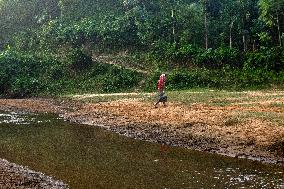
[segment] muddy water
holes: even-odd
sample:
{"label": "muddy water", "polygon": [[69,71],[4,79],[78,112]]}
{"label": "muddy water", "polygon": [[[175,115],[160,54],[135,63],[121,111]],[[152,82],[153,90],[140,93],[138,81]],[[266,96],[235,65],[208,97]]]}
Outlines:
{"label": "muddy water", "polygon": [[186,188],[217,188],[284,188],[284,168],[263,164],[248,160],[242,160],[189,150],[181,148],[163,146],[156,144],[135,140],[109,132],[90,126],[71,124],[51,115],[30,115],[10,113],[0,113],[0,157],[21,165],[25,165],[34,170],[43,172],[60,180],[69,184],[70,188],[75,189],[89,189],[104,188],[109,189],[130,188],[144,189],[147,188],[155,189]]}

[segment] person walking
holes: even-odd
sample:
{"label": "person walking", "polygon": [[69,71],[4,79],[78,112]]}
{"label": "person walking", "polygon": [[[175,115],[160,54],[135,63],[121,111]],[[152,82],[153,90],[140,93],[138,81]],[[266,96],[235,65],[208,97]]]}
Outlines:
{"label": "person walking", "polygon": [[155,104],[155,108],[157,108],[157,106],[161,101],[165,107],[166,106],[167,98],[167,96],[165,94],[165,86],[166,78],[166,74],[162,73],[160,76],[158,81],[157,82],[158,98],[157,102]]}

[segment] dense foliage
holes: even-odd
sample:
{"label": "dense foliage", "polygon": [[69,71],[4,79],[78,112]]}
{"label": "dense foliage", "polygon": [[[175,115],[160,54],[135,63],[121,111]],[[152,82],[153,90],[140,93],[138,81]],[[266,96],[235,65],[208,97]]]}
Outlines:
{"label": "dense foliage", "polygon": [[[13,97],[32,96],[42,94],[53,94],[87,92],[106,92],[128,90],[138,87],[145,89],[154,89],[158,74],[162,71],[169,71],[168,84],[169,89],[184,89],[194,87],[238,88],[251,87],[262,87],[274,84],[279,86],[283,84],[284,55],[283,51],[284,33],[284,0],[158,0],[154,1],[136,0],[32,0],[28,1],[10,0],[0,0],[0,47],[2,51],[0,55],[0,94]],[[96,55],[113,56],[125,51],[129,58],[123,61],[136,62],[134,69],[126,69],[93,59]],[[138,67],[147,68],[147,77],[140,72],[134,70]]]}
{"label": "dense foliage", "polygon": [[142,75],[130,70],[123,69],[119,67],[100,63],[90,64],[83,65],[81,61],[85,60],[85,56],[80,53],[75,53],[76,59],[72,59],[72,61],[59,61],[55,58],[50,56],[37,56],[24,54],[11,50],[5,50],[0,55],[0,93],[3,96],[7,96],[16,98],[40,95],[53,95],[73,93],[94,92],[116,92],[130,89],[138,85],[141,80]]}

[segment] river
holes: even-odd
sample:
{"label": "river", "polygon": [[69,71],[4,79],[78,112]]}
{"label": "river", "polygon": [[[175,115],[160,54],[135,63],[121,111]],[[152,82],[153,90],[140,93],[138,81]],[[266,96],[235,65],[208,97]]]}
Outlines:
{"label": "river", "polygon": [[256,161],[232,158],[210,153],[202,152],[176,147],[163,146],[158,144],[128,138],[105,130],[94,126],[82,125],[67,122],[57,116],[48,114],[42,114],[6,113],[2,112],[0,115],[0,157],[21,165],[27,166],[31,169],[42,172],[66,183],[73,189],[117,189],[121,188],[138,189],[174,189],[191,188],[195,189],[204,188],[253,188],[257,189],[264,188],[275,188],[284,189],[284,168],[275,165],[265,164]]}

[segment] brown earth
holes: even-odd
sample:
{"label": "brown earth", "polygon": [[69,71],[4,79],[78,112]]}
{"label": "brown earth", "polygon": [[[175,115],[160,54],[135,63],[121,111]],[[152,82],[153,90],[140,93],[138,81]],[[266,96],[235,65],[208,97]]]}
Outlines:
{"label": "brown earth", "polygon": [[37,172],[30,170],[26,167],[20,166],[3,159],[0,159],[0,188],[3,189],[40,189],[38,188],[45,189],[66,189],[69,187],[60,181],[57,181],[50,177],[43,174],[44,173]]}
{"label": "brown earth", "polygon": [[[155,109],[152,103],[143,101],[140,99],[125,99],[106,102],[85,102],[78,98],[69,99],[0,99],[0,110],[11,111],[46,112],[60,114],[67,120],[74,122],[104,127],[109,130],[131,137],[170,145],[187,147],[199,150],[222,154],[234,157],[254,159],[255,160],[282,165],[284,164],[284,126],[268,119],[264,119],[260,116],[256,117],[252,116],[245,116],[254,113],[268,112],[277,113],[280,117],[284,115],[284,107],[280,106],[272,107],[270,101],[261,100],[257,102],[257,106],[244,106],[240,103],[232,103],[222,106],[218,106],[202,103],[194,103],[187,105],[180,103],[170,103],[165,107],[161,106]],[[273,102],[279,102],[283,103],[284,99],[276,98]]]}

